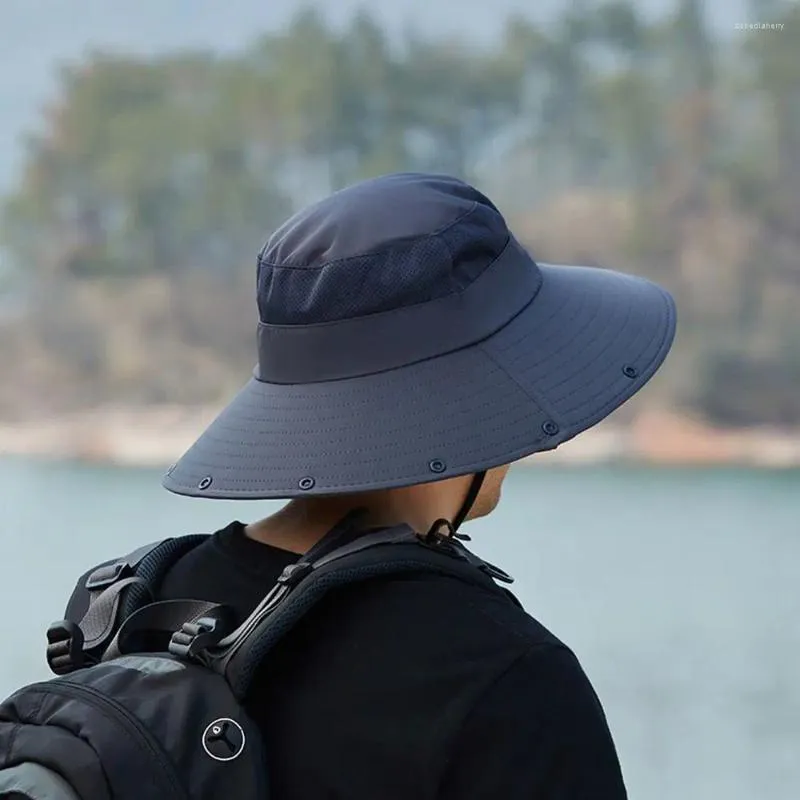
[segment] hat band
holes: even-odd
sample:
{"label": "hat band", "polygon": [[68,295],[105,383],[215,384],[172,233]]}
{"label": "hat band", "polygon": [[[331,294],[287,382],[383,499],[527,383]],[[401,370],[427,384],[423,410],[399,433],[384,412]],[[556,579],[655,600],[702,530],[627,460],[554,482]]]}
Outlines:
{"label": "hat band", "polygon": [[323,323],[296,325],[276,325],[260,322],[258,329],[258,364],[254,377],[264,382],[283,384],[313,383],[368,375],[404,366],[455,351],[485,339],[504,326],[532,301],[541,286],[541,273],[533,260],[511,236],[504,250],[469,286],[458,292],[427,302],[360,317]]}

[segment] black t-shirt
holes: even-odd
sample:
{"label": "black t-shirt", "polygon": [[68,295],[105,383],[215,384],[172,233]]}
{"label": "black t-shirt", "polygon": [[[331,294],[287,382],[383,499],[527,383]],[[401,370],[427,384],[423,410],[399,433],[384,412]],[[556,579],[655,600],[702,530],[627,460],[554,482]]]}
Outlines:
{"label": "black t-shirt", "polygon": [[[271,797],[275,800],[619,800],[626,797],[617,757],[600,703],[572,651],[504,595],[455,578],[423,575],[376,579],[337,590],[310,612],[270,655],[247,707],[264,732],[270,769]],[[214,535],[178,562],[162,585],[161,599],[196,598],[229,604],[243,619],[255,606],[296,555],[248,539],[238,521]]]}

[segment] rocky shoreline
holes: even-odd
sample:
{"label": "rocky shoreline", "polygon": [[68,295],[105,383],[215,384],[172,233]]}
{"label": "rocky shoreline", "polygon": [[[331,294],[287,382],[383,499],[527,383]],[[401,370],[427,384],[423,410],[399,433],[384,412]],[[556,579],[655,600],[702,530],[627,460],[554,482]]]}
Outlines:
{"label": "rocky shoreline", "polygon": [[[800,467],[800,431],[771,429],[723,430],[669,412],[651,411],[640,414],[632,424],[624,427],[609,421],[550,452],[539,454],[526,460],[528,464],[545,466],[549,464],[584,465],[620,462],[678,466],[742,466],[771,469]],[[136,467],[166,467],[185,451],[218,411],[216,407],[186,408],[175,405],[142,409],[106,408],[33,420],[0,423],[0,454]]]}

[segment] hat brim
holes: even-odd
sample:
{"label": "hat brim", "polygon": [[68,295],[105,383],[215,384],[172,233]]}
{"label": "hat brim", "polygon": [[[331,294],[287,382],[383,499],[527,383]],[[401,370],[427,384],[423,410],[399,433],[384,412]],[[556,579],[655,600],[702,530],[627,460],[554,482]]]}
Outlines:
{"label": "hat brim", "polygon": [[530,304],[500,330],[482,342],[442,356],[374,375],[301,385],[273,384],[251,379],[164,478],[163,486],[176,494],[223,499],[262,499],[361,492],[433,481],[498,466],[559,445],[601,421],[640,390],[663,363],[675,336],[676,314],[672,296],[647,280],[603,269],[539,264],[543,277],[541,289]]}

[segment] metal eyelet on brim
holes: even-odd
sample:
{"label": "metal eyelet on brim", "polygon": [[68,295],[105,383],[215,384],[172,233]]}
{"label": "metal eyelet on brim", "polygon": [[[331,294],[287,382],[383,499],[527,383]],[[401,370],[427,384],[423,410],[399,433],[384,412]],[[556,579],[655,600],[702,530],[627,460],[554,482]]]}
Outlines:
{"label": "metal eyelet on brim", "polygon": [[430,470],[435,473],[441,473],[446,470],[446,466],[445,462],[440,459],[434,459],[429,462],[428,466]]}
{"label": "metal eyelet on brim", "polygon": [[210,476],[206,476],[198,483],[197,488],[200,490],[204,490],[210,487],[214,479]]}
{"label": "metal eyelet on brim", "polygon": [[298,482],[298,487],[302,490],[306,491],[312,489],[315,484],[315,478],[308,476],[301,478]]}
{"label": "metal eyelet on brim", "polygon": [[622,371],[625,376],[632,379],[637,377],[639,373],[637,367],[630,365],[625,365],[622,367]]}
{"label": "metal eyelet on brim", "polygon": [[559,427],[553,420],[547,420],[543,422],[541,428],[544,433],[549,436],[555,436],[559,431]]}

